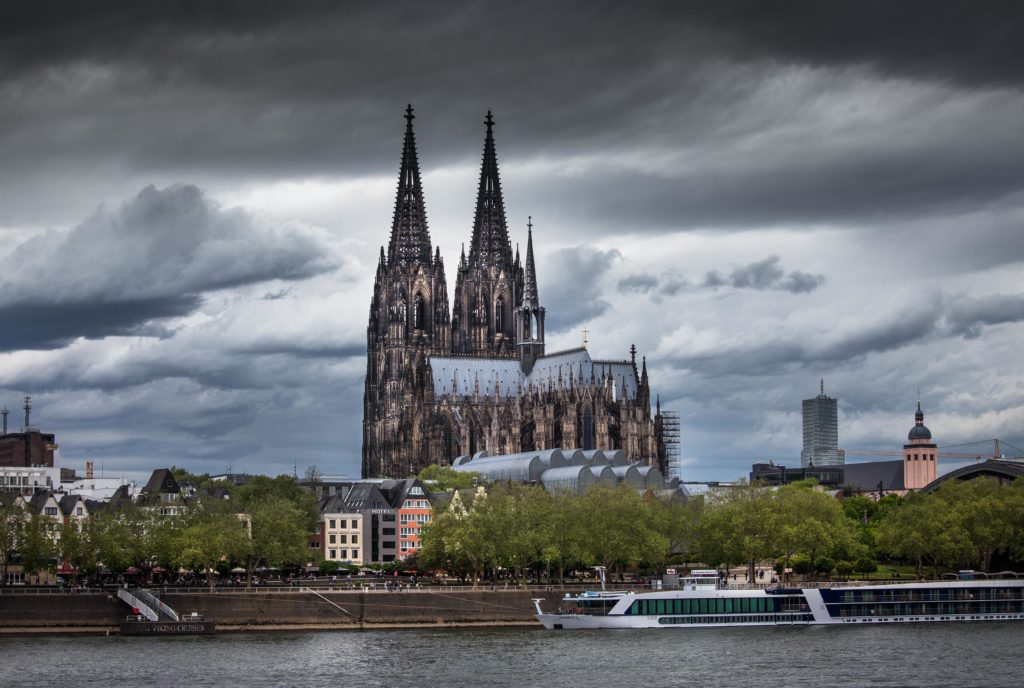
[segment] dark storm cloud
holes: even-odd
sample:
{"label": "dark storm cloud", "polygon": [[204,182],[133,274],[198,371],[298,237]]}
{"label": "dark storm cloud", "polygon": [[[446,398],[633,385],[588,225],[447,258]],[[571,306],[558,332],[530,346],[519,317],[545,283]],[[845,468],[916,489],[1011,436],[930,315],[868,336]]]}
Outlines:
{"label": "dark storm cloud", "polygon": [[183,316],[199,307],[202,298],[194,295],[128,300],[111,300],[101,303],[77,302],[67,303],[33,302],[29,301],[4,306],[0,304],[0,321],[4,322],[0,336],[0,351],[56,348],[65,345],[77,337],[96,339],[113,335],[169,336],[171,331],[146,329],[150,320]]}
{"label": "dark storm cloud", "polygon": [[53,348],[79,337],[94,338],[126,334],[168,336],[167,330],[152,326],[151,321],[186,315],[200,306],[203,293],[271,280],[294,280],[312,277],[335,267],[321,243],[296,232],[279,232],[259,227],[245,211],[220,209],[193,186],[182,185],[160,190],[149,187],[114,211],[102,208],[69,232],[50,231],[24,242],[0,263],[0,322],[4,322],[0,350]]}
{"label": "dark storm cloud", "polygon": [[365,358],[367,351],[365,341],[359,339],[354,341],[339,342],[334,346],[316,345],[309,345],[302,343],[262,343],[238,349],[236,353],[261,355],[277,355],[281,354],[299,358],[324,359],[338,361],[348,358]]}
{"label": "dark storm cloud", "polygon": [[[799,271],[793,271],[787,274],[781,265],[781,259],[777,256],[770,256],[765,259],[735,268],[726,276],[716,269],[706,273],[700,287],[707,289],[717,289],[723,287],[758,290],[780,290],[798,294],[811,292],[823,285],[825,281],[824,275],[814,275]],[[628,275],[617,282],[619,291],[668,296],[674,295],[684,290],[697,288],[690,285],[679,275],[668,273],[660,277],[646,273]]]}
{"label": "dark storm cloud", "polygon": [[659,283],[659,278],[653,275],[647,274],[633,274],[619,280],[618,287],[621,291],[645,294],[658,287]]}
{"label": "dark storm cloud", "polygon": [[[479,116],[490,106],[499,114],[499,154],[506,160],[627,149],[691,147],[737,136],[732,119],[766,74],[790,65],[850,67],[970,89],[989,84],[1017,87],[1022,79],[1021,5],[1014,3],[917,2],[775,3],[749,2],[561,3],[300,3],[196,2],[20,3],[7,10],[0,34],[0,111],[0,168],[17,169],[27,188],[12,180],[4,196],[15,218],[24,216],[18,195],[38,188],[37,180],[92,170],[162,172],[195,180],[197,169],[212,177],[390,173],[395,165],[404,102],[419,106],[418,132],[424,168],[475,158],[482,132]],[[644,225],[763,223],[883,214],[1002,195],[1019,188],[1024,157],[1018,119],[1013,114],[980,130],[967,125],[936,140],[955,143],[942,165],[935,165],[933,150],[902,150],[898,133],[866,153],[840,149],[821,159],[808,150],[754,151],[756,159],[726,174],[617,175],[614,169],[590,171],[577,189],[561,188],[555,206],[581,202],[607,205],[607,217]],[[739,66],[747,77],[729,76],[729,66]]]}
{"label": "dark storm cloud", "polygon": [[997,294],[980,297],[950,297],[939,295],[922,298],[911,306],[885,316],[851,331],[812,336],[805,333],[789,333],[781,329],[776,338],[744,345],[723,348],[715,353],[674,357],[671,362],[710,377],[775,375],[782,371],[804,368],[818,364],[843,365],[869,355],[901,349],[924,340],[957,337],[972,339],[980,336],[984,328],[1010,323],[1024,322],[1024,294]]}
{"label": "dark storm cloud", "polygon": [[946,315],[946,324],[952,334],[971,339],[979,337],[984,327],[994,325],[1024,321],[1024,296],[1018,294],[1012,295],[999,294],[973,298],[963,297],[951,300]]}
{"label": "dark storm cloud", "polygon": [[782,290],[794,293],[808,293],[820,287],[825,281],[824,275],[813,275],[797,271],[786,274],[780,263],[779,256],[770,256],[766,258],[735,269],[725,278],[718,271],[711,271],[706,274],[703,283],[705,287],[715,288],[729,286],[739,289],[770,290]]}
{"label": "dark storm cloud", "polygon": [[622,256],[617,250],[604,251],[584,246],[578,246],[558,250],[542,255],[539,261],[538,272],[542,279],[538,286],[541,302],[546,309],[545,329],[553,333],[568,330],[603,314],[610,308],[610,304],[600,296],[616,262],[621,260]]}
{"label": "dark storm cloud", "polygon": [[903,348],[937,333],[941,315],[940,299],[934,298],[879,319],[850,332],[829,333],[828,336],[788,331],[781,326],[773,338],[766,338],[745,344],[725,346],[715,352],[693,356],[682,355],[670,357],[670,363],[711,377],[728,376],[772,376],[785,371],[802,369],[816,364],[845,365],[869,355]]}

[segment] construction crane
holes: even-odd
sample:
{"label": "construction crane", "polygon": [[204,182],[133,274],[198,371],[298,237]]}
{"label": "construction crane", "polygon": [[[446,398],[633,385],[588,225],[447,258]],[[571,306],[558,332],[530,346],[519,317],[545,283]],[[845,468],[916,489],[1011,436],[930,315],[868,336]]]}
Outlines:
{"label": "construction crane", "polygon": [[[938,451],[937,459],[952,459],[997,460],[1024,460],[1024,455],[1003,456],[1001,452],[1001,442],[999,438],[994,439],[960,444],[949,446],[954,447],[966,446],[983,442],[992,442],[994,449],[993,454],[977,453],[949,452]],[[848,456],[880,456],[903,457],[904,451],[900,450],[851,449],[853,450],[840,450]]]}

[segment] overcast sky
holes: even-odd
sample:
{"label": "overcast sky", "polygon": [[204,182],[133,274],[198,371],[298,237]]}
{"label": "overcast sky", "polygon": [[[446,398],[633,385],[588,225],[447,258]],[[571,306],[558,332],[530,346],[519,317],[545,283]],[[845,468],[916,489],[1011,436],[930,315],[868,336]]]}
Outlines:
{"label": "overcast sky", "polygon": [[[0,395],[20,429],[22,396],[34,397],[33,424],[58,435],[60,465],[81,469],[90,458],[109,475],[145,476],[155,467],[179,465],[196,472],[302,472],[310,464],[327,473],[358,477],[367,317],[376,258],[390,230],[407,103],[412,103],[431,235],[451,272],[471,229],[486,110],[492,110],[511,238],[524,246],[527,216],[533,216],[540,296],[548,314],[548,351],[577,346],[588,328],[592,356],[624,359],[632,342],[645,356],[663,407],[680,411],[684,480],[727,480],[746,475],[756,459],[799,465],[802,399],[816,395],[820,377],[840,405],[840,447],[897,450],[911,427],[918,393],[939,447],[995,438],[1024,448],[1024,5],[1017,2],[592,2],[190,2],[54,3],[37,1],[6,4],[0,35]],[[990,452],[989,443],[949,451]]]}

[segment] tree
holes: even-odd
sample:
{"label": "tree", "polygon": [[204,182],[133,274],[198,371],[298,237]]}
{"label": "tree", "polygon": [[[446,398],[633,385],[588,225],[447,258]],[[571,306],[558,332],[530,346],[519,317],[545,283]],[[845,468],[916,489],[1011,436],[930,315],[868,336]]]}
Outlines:
{"label": "tree", "polygon": [[869,575],[877,570],[877,563],[873,560],[867,557],[863,557],[856,560],[853,564],[853,568],[854,572],[866,574],[865,576]]}
{"label": "tree", "polygon": [[996,480],[987,477],[966,481],[947,481],[935,492],[935,497],[943,500],[951,506],[964,529],[975,552],[973,559],[983,571],[990,571],[993,554],[998,550],[1008,548],[1014,536],[1013,512],[1016,493],[1000,485]]}
{"label": "tree", "polygon": [[246,525],[247,532],[236,553],[246,570],[247,576],[247,588],[251,586],[254,570],[260,566],[279,566],[285,563],[303,564],[310,554],[306,543],[309,531],[306,514],[293,502],[283,497],[272,496],[260,501],[251,500],[243,506],[246,512],[235,516]]}
{"label": "tree", "polygon": [[841,560],[836,563],[835,568],[837,575],[847,578],[854,572],[855,568],[854,562],[845,560]]}
{"label": "tree", "polygon": [[728,565],[742,563],[748,566],[748,579],[753,581],[755,562],[772,557],[777,550],[778,518],[771,488],[759,485],[742,485],[714,490],[705,497],[706,506],[700,528],[700,557],[711,565]]}
{"label": "tree", "polygon": [[440,492],[456,489],[467,489],[476,485],[479,479],[479,474],[474,471],[457,471],[449,466],[435,465],[426,466],[418,476],[421,481],[429,485],[432,490]]}
{"label": "tree", "polygon": [[[798,484],[792,484],[780,488],[775,495],[776,508],[778,512],[778,529],[777,546],[784,559],[784,566],[788,567],[789,557],[799,552],[805,553],[815,565],[815,571],[829,573],[833,566],[824,571],[818,565],[818,559],[827,555],[837,555],[847,558],[854,558],[862,554],[865,548],[861,543],[855,524],[844,516],[844,507],[834,498],[826,493]],[[831,562],[831,557],[825,557]]]}
{"label": "tree", "polygon": [[51,568],[58,553],[57,541],[53,529],[56,523],[50,518],[33,512],[28,518],[25,524],[19,547],[23,569],[26,573],[39,571]]}
{"label": "tree", "polygon": [[313,492],[301,486],[293,476],[282,475],[275,478],[264,476],[255,476],[250,482],[236,490],[232,497],[234,502],[240,505],[237,510],[247,512],[251,510],[253,505],[275,498],[280,498],[291,502],[303,515],[303,522],[308,532],[312,531],[319,519],[320,514],[317,500]]}
{"label": "tree", "polygon": [[23,537],[26,521],[28,516],[24,507],[19,503],[15,497],[9,498],[5,495],[0,494],[0,567],[0,585],[5,584],[7,577],[7,565],[13,553],[18,550]]}
{"label": "tree", "polygon": [[897,508],[887,515],[878,532],[879,547],[893,556],[906,558],[914,561],[917,578],[923,578],[924,562],[929,561],[935,567],[942,563],[954,563],[970,552],[969,536],[951,505],[935,495],[915,494],[910,496]]}
{"label": "tree", "polygon": [[177,534],[178,556],[180,563],[193,569],[198,568],[205,572],[208,586],[211,592],[214,586],[214,571],[222,561],[230,561],[238,556],[245,546],[248,536],[245,522],[236,515],[225,510],[199,508],[189,515],[189,522]]}
{"label": "tree", "polygon": [[[157,514],[150,510],[141,508],[133,503],[127,502],[92,513],[89,518],[88,529],[85,534],[95,553],[96,559],[112,571],[123,571],[131,566],[146,569],[152,566],[153,552],[153,540],[156,536],[162,520]],[[86,564],[90,563],[87,557]]]}
{"label": "tree", "polygon": [[96,522],[95,518],[90,517],[82,520],[71,520],[69,524],[64,527],[60,541],[60,556],[72,566],[82,571],[91,573],[97,571],[99,559],[94,537]]}
{"label": "tree", "polygon": [[589,565],[600,565],[610,570],[617,565],[637,564],[652,552],[668,552],[670,545],[668,538],[649,523],[643,499],[636,491],[624,485],[613,487],[598,483],[577,498],[578,508],[582,517],[579,522],[579,537],[576,546],[581,563]]}

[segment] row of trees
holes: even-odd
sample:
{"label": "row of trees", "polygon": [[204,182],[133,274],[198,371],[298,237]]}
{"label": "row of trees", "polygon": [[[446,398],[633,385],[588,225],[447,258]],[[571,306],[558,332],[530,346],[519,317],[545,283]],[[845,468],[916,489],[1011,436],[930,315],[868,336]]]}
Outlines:
{"label": "row of trees", "polygon": [[990,572],[995,555],[1000,555],[1004,563],[1024,561],[1024,480],[1018,480],[1010,485],[1002,485],[993,479],[976,479],[962,482],[948,482],[935,492],[928,494],[913,494],[882,510],[873,520],[875,545],[880,555],[913,561],[918,577],[923,575],[925,565],[931,565],[934,571],[940,567],[970,567]]}
{"label": "row of trees", "polygon": [[217,569],[244,567],[248,586],[252,583],[253,572],[259,567],[304,564],[309,557],[307,538],[319,517],[315,497],[286,475],[277,478],[257,477],[250,484],[232,489],[228,499],[196,497],[181,515],[162,516],[157,509],[143,507],[131,502],[112,504],[57,530],[52,519],[27,512],[21,506],[9,503],[0,509],[0,555],[5,563],[12,552],[19,552],[24,571],[36,571],[51,567],[55,561],[64,561],[83,574],[94,574],[104,568],[117,573],[133,568],[147,576],[157,567],[174,572],[180,568],[204,573],[211,588]]}
{"label": "row of trees", "polygon": [[463,510],[436,514],[433,523],[425,529],[418,565],[482,578],[504,568],[520,579],[528,569],[543,569],[562,578],[567,567],[642,567],[657,571],[672,563],[699,562],[718,567],[748,566],[751,580],[755,563],[775,559],[779,571],[827,575],[874,571],[878,558],[911,560],[922,577],[924,564],[949,567],[968,566],[988,570],[996,551],[1015,557],[1024,557],[1024,480],[1008,488],[988,479],[947,484],[931,495],[887,496],[878,502],[859,496],[841,501],[805,482],[774,489],[757,484],[714,490],[705,496],[682,502],[641,495],[625,487],[596,486],[582,495],[553,495],[542,489],[512,484],[497,485]]}

